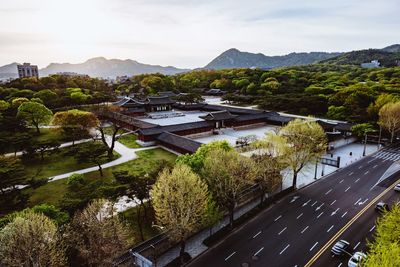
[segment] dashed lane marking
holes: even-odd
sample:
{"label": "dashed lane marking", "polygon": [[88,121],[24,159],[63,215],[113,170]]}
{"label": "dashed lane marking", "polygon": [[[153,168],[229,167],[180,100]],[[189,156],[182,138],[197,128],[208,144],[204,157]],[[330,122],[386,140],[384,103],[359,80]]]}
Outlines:
{"label": "dashed lane marking", "polygon": [[286,249],[290,247],[290,244],[289,244],[278,254],[280,255],[284,253],[285,250],[286,252]]}
{"label": "dashed lane marking", "polygon": [[236,254],[236,251],[230,254],[230,255],[225,258],[225,262],[226,261],[230,258],[235,254]]}
{"label": "dashed lane marking", "polygon": [[310,249],[311,252],[314,248],[315,248],[318,243],[317,241]]}
{"label": "dashed lane marking", "polygon": [[327,231],[328,232],[330,232],[334,226],[333,224]]}
{"label": "dashed lane marking", "polygon": [[282,229],[278,234],[279,235],[280,235],[288,228],[286,227]]}
{"label": "dashed lane marking", "polygon": [[265,248],[263,247],[259,249],[253,256],[256,256]]}
{"label": "dashed lane marking", "polygon": [[279,215],[278,217],[274,219],[275,222],[279,220],[282,216],[283,215]]}
{"label": "dashed lane marking", "polygon": [[253,239],[257,237],[257,236],[261,234],[262,231],[260,231],[254,235],[253,238]]}
{"label": "dashed lane marking", "polygon": [[306,226],[301,232],[302,235],[309,227],[310,226]]}
{"label": "dashed lane marking", "polygon": [[298,219],[304,214],[302,213],[299,215],[298,215],[296,219]]}

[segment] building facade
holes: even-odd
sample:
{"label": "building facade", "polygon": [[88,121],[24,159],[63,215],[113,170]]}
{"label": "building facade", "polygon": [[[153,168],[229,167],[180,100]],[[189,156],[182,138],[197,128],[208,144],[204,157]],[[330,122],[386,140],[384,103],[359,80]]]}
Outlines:
{"label": "building facade", "polygon": [[33,77],[37,78],[39,77],[38,68],[36,65],[32,65],[29,63],[25,63],[21,65],[17,65],[18,72],[19,78],[26,78]]}

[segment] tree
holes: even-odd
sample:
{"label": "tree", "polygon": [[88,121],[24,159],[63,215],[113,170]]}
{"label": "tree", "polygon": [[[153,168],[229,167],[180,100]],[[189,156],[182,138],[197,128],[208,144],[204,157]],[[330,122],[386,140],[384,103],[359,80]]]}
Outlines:
{"label": "tree", "polygon": [[133,240],[129,236],[129,227],[114,214],[115,210],[112,203],[104,199],[96,199],[89,204],[81,211],[76,213],[66,232],[65,238],[69,247],[77,252],[77,259],[71,259],[71,261],[76,261],[80,263],[84,263],[89,266],[112,266],[113,259],[122,252],[126,250]]}
{"label": "tree", "polygon": [[400,130],[400,101],[398,102],[385,104],[380,110],[379,113],[379,119],[378,123],[384,128],[390,132],[391,136],[391,142],[392,144],[396,133]]}
{"label": "tree", "polygon": [[399,204],[394,204],[391,210],[386,212],[382,217],[378,219],[376,227],[375,236],[375,240],[371,243],[368,244],[369,248],[368,256],[362,266],[371,267],[383,267],[400,266],[400,248],[399,244],[400,236],[400,230],[399,226],[400,222],[400,208]]}
{"label": "tree", "polygon": [[251,159],[240,155],[240,154],[233,150],[229,150],[227,151],[220,148],[209,151],[205,159],[202,174],[203,178],[207,181],[208,186],[219,207],[226,209],[229,213],[230,217],[230,226],[233,227],[233,220],[234,210],[238,202],[241,193],[245,186],[251,184],[254,180],[256,173],[254,163]]}
{"label": "tree", "polygon": [[26,180],[24,166],[22,165],[20,160],[16,157],[8,157],[0,156],[0,190],[3,195],[4,193],[4,189],[7,188],[15,188],[16,185],[19,185],[21,184]]}
{"label": "tree", "polygon": [[60,147],[61,143],[57,140],[49,139],[51,140],[47,140],[39,141],[37,142],[32,145],[33,150],[39,152],[41,157],[42,162],[44,159],[44,155],[46,151],[52,151],[57,149]]}
{"label": "tree", "polygon": [[201,145],[199,149],[193,154],[188,154],[180,156],[177,158],[176,162],[179,163],[185,164],[191,167],[194,172],[199,174],[204,165],[204,161],[209,152],[216,149],[222,149],[228,151],[233,151],[233,149],[227,141],[215,141],[210,143]]}
{"label": "tree", "polygon": [[53,125],[60,126],[66,135],[72,138],[74,146],[74,141],[88,134],[89,129],[96,127],[100,124],[97,118],[93,113],[75,109],[66,111],[58,112],[54,115],[52,123]]}
{"label": "tree", "polygon": [[11,105],[12,107],[17,109],[20,105],[26,102],[29,102],[29,99],[24,97],[16,97],[18,98],[14,98],[11,103],[12,103]]}
{"label": "tree", "polygon": [[[102,142],[105,145],[109,148],[107,154],[109,159],[111,160],[113,156],[113,152],[115,144],[116,139],[116,135],[117,135],[119,131],[123,126],[116,121],[103,121],[98,125],[98,129],[100,133]],[[112,128],[110,144],[107,143],[106,136],[104,130],[103,123],[111,124],[111,130]],[[119,109],[111,106],[100,111],[107,113],[108,112],[114,112],[119,111]]]}
{"label": "tree", "polygon": [[30,102],[25,102],[21,104],[18,108],[17,118],[18,117],[23,119],[27,122],[36,128],[36,131],[39,135],[40,131],[39,126],[42,124],[49,123],[53,114],[52,111],[42,104],[36,102],[28,101]]}
{"label": "tree", "polygon": [[0,232],[0,265],[11,266],[66,266],[65,250],[64,249],[56,226],[51,220],[41,213],[27,212],[16,217],[15,217],[13,221],[5,226]]}
{"label": "tree", "polygon": [[10,106],[9,103],[3,100],[0,100],[0,120],[2,117],[2,112],[6,111]]}
{"label": "tree", "polygon": [[153,201],[153,206],[155,210],[157,221],[168,229],[167,233],[172,240],[179,242],[181,247],[180,252],[181,261],[183,264],[183,258],[185,251],[185,240],[195,231],[201,226],[202,219],[206,212],[207,204],[209,195],[206,183],[187,166],[182,164],[177,164],[172,170],[164,169],[150,193]]}
{"label": "tree", "polygon": [[307,120],[295,119],[289,123],[278,132],[281,137],[281,142],[284,142],[283,146],[285,147],[284,151],[284,155],[282,158],[284,162],[293,172],[293,187],[296,188],[297,184],[297,178],[298,174],[306,164],[314,161],[320,157],[325,153],[327,144],[327,139],[323,129],[318,123],[309,119]]}
{"label": "tree", "polygon": [[106,152],[107,152],[108,148],[101,143],[95,142],[88,142],[83,144],[82,144],[77,151],[75,155],[75,157],[78,161],[85,162],[89,162],[94,163],[98,166],[99,170],[101,176],[103,176],[103,173],[101,165],[104,161]]}

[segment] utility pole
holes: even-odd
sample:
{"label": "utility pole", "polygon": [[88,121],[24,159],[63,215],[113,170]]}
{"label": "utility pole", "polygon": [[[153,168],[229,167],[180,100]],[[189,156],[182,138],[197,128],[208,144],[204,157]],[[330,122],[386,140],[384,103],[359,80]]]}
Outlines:
{"label": "utility pole", "polygon": [[381,138],[382,128],[380,124],[379,127],[379,131],[378,146],[378,150],[379,150],[381,146],[380,142],[381,144]]}
{"label": "utility pole", "polygon": [[367,133],[365,133],[364,147],[363,152],[363,156],[366,156],[366,151],[367,137]]}

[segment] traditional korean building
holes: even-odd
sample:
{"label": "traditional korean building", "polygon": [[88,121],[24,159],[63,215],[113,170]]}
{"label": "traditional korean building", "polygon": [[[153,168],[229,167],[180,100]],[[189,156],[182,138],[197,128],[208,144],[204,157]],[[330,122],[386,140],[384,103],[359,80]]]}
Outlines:
{"label": "traditional korean building", "polygon": [[206,115],[202,116],[199,117],[205,120],[205,121],[209,121],[214,123],[214,128],[216,129],[223,128],[227,126],[226,123],[227,123],[238,117],[238,115],[232,115],[229,111],[226,110],[220,111],[211,112]]}

